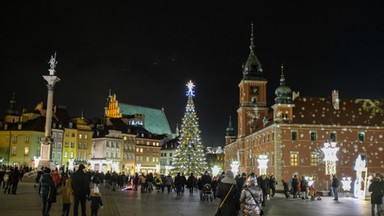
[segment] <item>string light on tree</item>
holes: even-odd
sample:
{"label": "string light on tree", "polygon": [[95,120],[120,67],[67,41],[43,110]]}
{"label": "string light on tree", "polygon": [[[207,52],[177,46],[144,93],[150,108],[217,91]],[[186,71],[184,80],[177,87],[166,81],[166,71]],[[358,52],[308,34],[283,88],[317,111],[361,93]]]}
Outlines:
{"label": "string light on tree", "polygon": [[197,175],[203,174],[207,169],[207,165],[204,148],[200,136],[201,132],[199,128],[198,119],[195,109],[193,98],[195,95],[194,85],[192,81],[190,81],[186,84],[187,88],[186,95],[188,98],[182,123],[180,131],[179,144],[176,151],[174,158],[174,169],[172,170],[173,174],[180,172],[181,173],[193,173]]}

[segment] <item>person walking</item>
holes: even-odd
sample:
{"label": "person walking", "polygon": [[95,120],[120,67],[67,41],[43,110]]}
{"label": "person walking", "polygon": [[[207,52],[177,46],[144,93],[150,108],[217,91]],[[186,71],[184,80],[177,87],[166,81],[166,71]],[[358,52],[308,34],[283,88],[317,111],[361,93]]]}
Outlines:
{"label": "person walking", "polygon": [[300,181],[300,186],[301,190],[303,193],[302,199],[308,199],[308,183],[305,177],[306,176],[302,176],[301,183]]}
{"label": "person walking", "polygon": [[298,190],[298,180],[296,175],[294,175],[294,178],[293,176],[291,184],[292,190],[293,198],[297,198]]}
{"label": "person walking", "polygon": [[69,216],[71,203],[72,203],[72,199],[71,201],[73,191],[72,188],[71,183],[71,179],[69,178],[67,178],[65,182],[64,186],[59,192],[60,196],[61,194],[62,202],[62,216]]}
{"label": "person walking", "polygon": [[53,179],[51,175],[51,171],[50,168],[45,167],[44,172],[39,181],[39,194],[41,198],[43,206],[42,213],[43,216],[48,216],[51,208],[52,202],[47,200],[54,195],[55,197],[56,195],[56,187],[54,183]]}
{"label": "person walking", "polygon": [[190,175],[187,180],[187,186],[189,189],[189,193],[192,194],[193,194],[194,186],[196,179],[194,175],[192,174],[194,173],[190,173]]}
{"label": "person walking", "polygon": [[218,211],[218,215],[221,216],[237,216],[239,212],[240,208],[240,190],[237,188],[233,173],[230,169],[225,172],[225,176],[220,182],[218,187],[217,196],[220,200]]}
{"label": "person walking", "polygon": [[247,178],[242,188],[240,198],[241,208],[243,215],[244,216],[254,216],[261,215],[262,210],[260,204],[262,203],[263,199],[263,192],[258,186],[256,175],[252,174],[247,177]]}
{"label": "person walking", "polygon": [[381,214],[381,210],[382,200],[384,192],[383,184],[381,183],[382,179],[380,179],[380,175],[377,175],[372,178],[371,183],[368,189],[371,195],[371,215],[374,216],[375,216],[375,206],[377,210],[377,215],[380,216]]}
{"label": "person walking", "polygon": [[90,195],[91,207],[91,216],[97,216],[99,208],[103,209],[103,203],[101,197],[101,192],[100,194],[99,189],[95,184],[92,190]]}
{"label": "person walking", "polygon": [[168,195],[170,193],[171,191],[171,190],[173,183],[173,179],[171,175],[169,174],[168,174],[165,179],[165,185],[167,188]]}
{"label": "person walking", "polygon": [[331,186],[332,186],[332,190],[334,195],[334,199],[332,200],[338,201],[338,195],[339,181],[336,176],[337,175],[333,175]]}
{"label": "person walking", "polygon": [[11,192],[12,194],[16,194],[17,188],[18,188],[18,184],[21,178],[21,173],[16,165],[11,173],[11,178],[12,188]]}
{"label": "person walking", "polygon": [[284,190],[285,197],[286,199],[290,198],[289,189],[288,183],[283,180],[282,181],[282,182]]}
{"label": "person walking", "polygon": [[78,216],[78,207],[80,203],[81,207],[82,216],[86,216],[86,200],[90,193],[90,190],[88,177],[86,173],[85,172],[85,166],[82,164],[80,164],[77,171],[73,174],[72,180],[72,184],[71,184],[73,192],[74,198],[74,216]]}

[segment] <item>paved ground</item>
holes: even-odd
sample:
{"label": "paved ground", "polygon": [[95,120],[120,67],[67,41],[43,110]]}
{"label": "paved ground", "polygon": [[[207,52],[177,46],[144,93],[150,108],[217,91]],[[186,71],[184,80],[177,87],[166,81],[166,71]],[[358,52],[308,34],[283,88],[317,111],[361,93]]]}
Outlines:
{"label": "paved ground", "polygon": [[[119,191],[113,192],[109,189],[101,188],[102,197],[104,204],[104,208],[99,211],[99,216],[172,216],[213,216],[218,204],[218,200],[210,201],[200,201],[197,192],[190,196],[187,192],[178,199],[175,193],[168,194],[147,193],[143,193],[132,191]],[[321,216],[325,215],[330,216],[336,215],[357,216],[361,216],[370,215],[370,201],[362,201],[354,198],[341,195],[338,202],[333,201],[331,197],[322,197],[321,201],[315,201],[296,199],[285,199],[282,194],[279,194],[271,200],[267,201],[267,205],[264,209],[267,216],[271,215],[297,216],[301,215],[310,216]],[[33,216],[41,215],[41,203],[38,194],[37,189],[33,187],[33,183],[29,182],[20,182],[17,195],[11,195],[0,193],[0,216],[23,216],[28,215]],[[61,215],[61,198],[59,197],[57,203],[54,203],[51,212],[50,216],[57,216]],[[90,215],[90,205],[87,201],[87,215]],[[72,216],[73,206],[71,206],[71,214]]]}

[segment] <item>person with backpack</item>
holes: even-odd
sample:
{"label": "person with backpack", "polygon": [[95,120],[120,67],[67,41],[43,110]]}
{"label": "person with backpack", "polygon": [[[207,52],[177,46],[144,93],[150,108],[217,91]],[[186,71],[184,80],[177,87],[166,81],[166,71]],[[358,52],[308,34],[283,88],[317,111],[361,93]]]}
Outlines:
{"label": "person with backpack", "polygon": [[163,182],[160,175],[156,175],[155,180],[155,184],[157,191],[157,193],[159,193],[162,185],[163,183]]}

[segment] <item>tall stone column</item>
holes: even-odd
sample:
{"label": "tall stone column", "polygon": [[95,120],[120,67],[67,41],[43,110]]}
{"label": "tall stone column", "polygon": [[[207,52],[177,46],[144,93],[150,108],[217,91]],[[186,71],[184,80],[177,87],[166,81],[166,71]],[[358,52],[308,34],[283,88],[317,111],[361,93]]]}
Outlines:
{"label": "tall stone column", "polygon": [[48,93],[47,100],[46,114],[45,133],[45,137],[40,141],[41,145],[40,157],[41,157],[39,161],[39,167],[43,166],[45,167],[49,167],[52,169],[54,168],[54,164],[50,161],[50,156],[51,146],[53,142],[53,140],[51,137],[52,114],[53,110],[53,99],[54,87],[56,83],[60,81],[60,79],[56,76],[55,75],[55,68],[58,62],[56,60],[56,52],[51,58],[49,62],[47,63],[50,65],[50,69],[48,69],[49,73],[49,75],[44,75],[43,77],[47,82]]}

